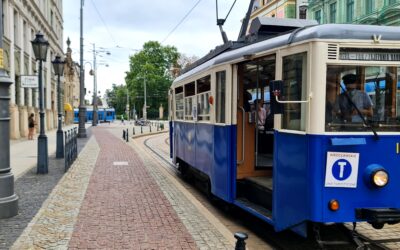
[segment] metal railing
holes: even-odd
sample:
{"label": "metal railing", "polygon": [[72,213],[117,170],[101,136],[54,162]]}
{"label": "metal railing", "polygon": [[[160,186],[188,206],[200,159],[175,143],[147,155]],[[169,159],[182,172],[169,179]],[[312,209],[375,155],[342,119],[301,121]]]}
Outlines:
{"label": "metal railing", "polygon": [[73,163],[77,157],[77,145],[78,129],[75,127],[64,132],[65,134],[65,145],[64,149],[65,163],[65,172],[67,172],[70,167]]}

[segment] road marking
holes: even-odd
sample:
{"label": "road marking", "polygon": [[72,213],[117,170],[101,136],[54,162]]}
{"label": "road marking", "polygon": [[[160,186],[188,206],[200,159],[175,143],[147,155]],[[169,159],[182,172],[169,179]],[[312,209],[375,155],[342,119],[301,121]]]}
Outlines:
{"label": "road marking", "polygon": [[127,161],[116,161],[112,163],[114,164],[112,165],[117,166],[125,166],[129,165]]}

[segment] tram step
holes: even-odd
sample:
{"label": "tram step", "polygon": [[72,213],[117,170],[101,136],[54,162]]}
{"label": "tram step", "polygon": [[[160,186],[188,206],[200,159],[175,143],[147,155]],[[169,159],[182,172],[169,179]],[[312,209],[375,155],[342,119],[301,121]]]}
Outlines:
{"label": "tram step", "polygon": [[249,179],[244,179],[237,182],[237,198],[239,199],[243,198],[247,200],[252,203],[256,204],[259,206],[263,207],[268,210],[272,211],[272,189],[268,186],[270,185],[262,185],[262,183],[254,181],[255,180]]}
{"label": "tram step", "polygon": [[268,218],[270,221],[272,218],[272,212],[262,206],[256,205],[258,204],[253,203],[245,198],[239,198],[235,200],[235,204],[236,204],[245,209],[249,211],[255,212],[262,215],[262,216]]}

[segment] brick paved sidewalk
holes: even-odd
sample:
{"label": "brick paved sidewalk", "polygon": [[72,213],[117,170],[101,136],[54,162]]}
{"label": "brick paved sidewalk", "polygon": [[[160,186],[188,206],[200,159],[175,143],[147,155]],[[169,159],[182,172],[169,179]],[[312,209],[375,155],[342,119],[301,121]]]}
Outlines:
{"label": "brick paved sidewalk", "polygon": [[[120,139],[115,128],[104,128],[98,127],[92,130],[93,134],[68,172],[64,175],[35,216],[29,223],[19,238],[12,245],[11,249],[232,249],[232,239],[228,239],[229,232],[225,233],[215,227],[218,223],[212,215],[206,216],[193,205],[196,201],[187,198],[178,187],[165,176],[152,158],[149,158],[135,142],[128,144]],[[8,220],[6,225],[12,226],[13,220]]]}
{"label": "brick paved sidewalk", "polygon": [[116,138],[105,130],[94,130],[94,134],[100,147],[100,151],[93,174],[90,181],[69,246],[72,249],[85,249],[90,248],[99,249],[103,248],[112,249],[196,249],[194,240],[176,214],[156,183],[143,166],[143,163],[136,152],[122,141]]}

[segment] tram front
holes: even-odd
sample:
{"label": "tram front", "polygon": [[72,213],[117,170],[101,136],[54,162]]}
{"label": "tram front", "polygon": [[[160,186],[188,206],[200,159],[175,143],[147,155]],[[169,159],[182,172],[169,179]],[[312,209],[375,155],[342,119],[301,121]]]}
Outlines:
{"label": "tram front", "polygon": [[345,48],[341,47],[338,60],[334,63],[326,63],[325,127],[325,134],[316,145],[320,144],[321,155],[326,153],[325,166],[322,195],[322,205],[326,204],[320,219],[324,222],[345,222],[366,221],[376,228],[382,228],[385,223],[392,224],[400,222],[400,181],[400,122],[400,50],[385,47],[377,48]]}

